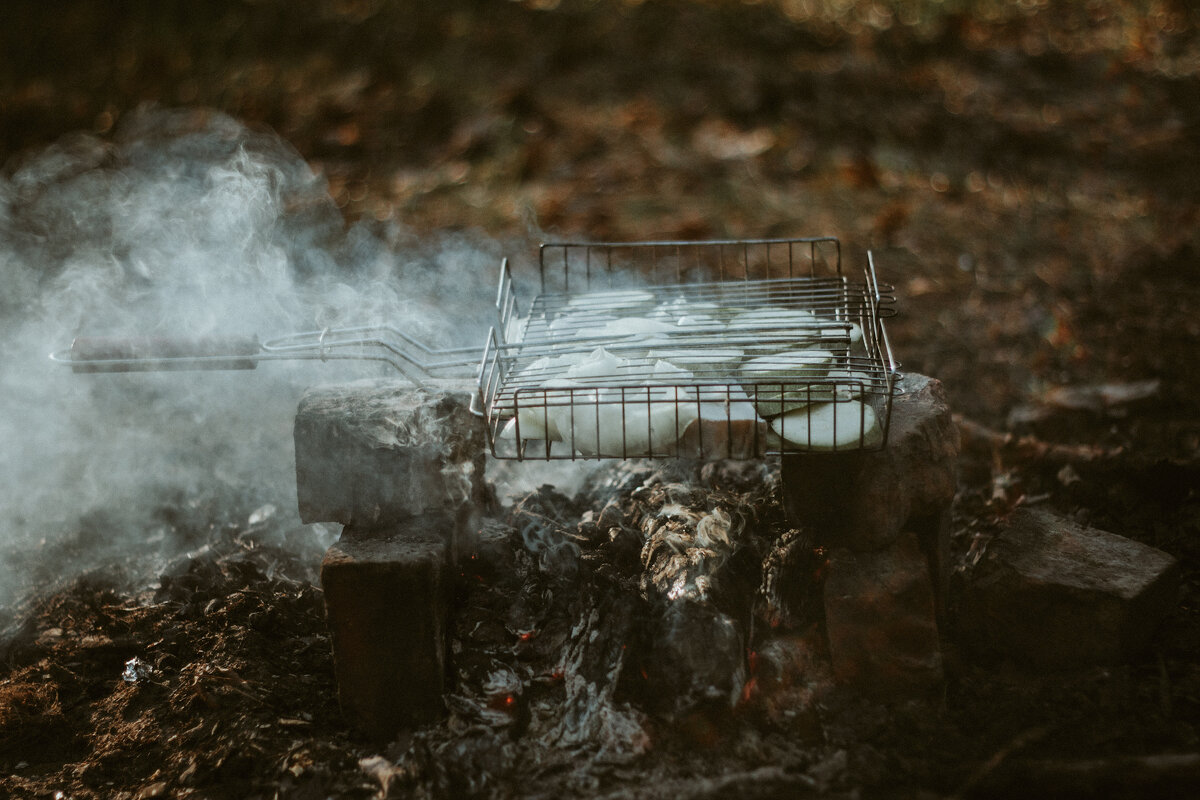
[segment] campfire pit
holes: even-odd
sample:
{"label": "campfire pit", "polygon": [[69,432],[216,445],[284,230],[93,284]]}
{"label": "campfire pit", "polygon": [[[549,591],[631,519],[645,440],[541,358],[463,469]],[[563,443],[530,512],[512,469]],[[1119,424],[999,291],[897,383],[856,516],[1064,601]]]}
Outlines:
{"label": "campfire pit", "polygon": [[[539,258],[541,292],[521,314],[507,261],[502,265],[495,322],[477,366],[477,390],[450,377],[470,362],[463,351],[436,351],[391,328],[329,330],[237,344],[226,353],[201,344],[81,338],[57,359],[82,372],[193,368],[253,368],[260,360],[366,358],[387,361],[406,376],[406,383],[370,382],[311,389],[301,402],[295,426],[297,493],[303,521],[342,523],[343,537],[326,555],[322,575],[343,710],[357,729],[380,739],[437,714],[444,681],[450,585],[477,551],[480,513],[490,504],[483,453],[510,460],[669,458],[683,463],[782,456],[782,503],[809,548],[826,554],[817,572],[833,568],[844,592],[824,599],[835,666],[842,679],[865,687],[921,691],[941,679],[935,601],[944,590],[947,509],[953,496],[957,442],[938,383],[914,375],[900,380],[883,321],[895,313],[892,287],[878,282],[870,255],[861,282],[844,277],[837,239],[542,245]],[[599,534],[613,539],[596,553],[642,552],[627,576],[644,602],[656,603],[654,645],[643,648],[639,669],[673,713],[702,700],[738,704],[754,679],[747,660],[757,596],[787,597],[790,556],[764,557],[774,539],[748,549],[745,513],[680,486],[642,522],[610,525]],[[901,647],[876,653],[870,645],[891,628],[910,630],[925,630],[915,660]],[[904,575],[894,603],[871,585],[872,576]],[[579,633],[621,640],[637,626],[583,627]],[[627,288],[619,279],[633,270],[651,279],[650,288]],[[619,674],[625,662],[609,654],[602,670]],[[595,652],[571,655],[586,673]],[[778,622],[786,613],[778,601],[765,616]],[[569,560],[578,547],[567,541],[555,545]],[[629,599],[591,600],[626,610]]]}
{"label": "campfire pit", "polygon": [[[499,459],[528,460],[670,456],[682,466],[734,456],[782,455],[784,504],[810,552],[833,553],[838,574],[853,585],[865,561],[848,554],[897,546],[917,556],[900,564],[885,554],[882,569],[904,575],[900,603],[874,602],[875,622],[834,614],[838,676],[861,687],[896,692],[922,691],[941,679],[935,600],[943,590],[957,439],[937,381],[895,373],[882,322],[891,301],[869,270],[864,284],[790,277],[749,280],[748,273],[774,265],[795,271],[797,242],[761,244],[762,262],[738,261],[739,279],[716,284],[682,284],[681,267],[729,250],[730,243],[711,243],[690,254],[678,243],[635,246],[634,251],[666,262],[675,278],[665,295],[626,289],[538,296],[528,314],[519,314],[509,274],[504,269],[497,307],[499,321],[483,359],[479,395],[426,393],[394,385],[352,385],[315,389],[302,401],[296,428],[298,494],[306,519],[339,522],[348,527],[324,566],[326,585],[363,585],[376,574],[428,576],[397,581],[388,591],[405,597],[381,616],[362,611],[372,601],[338,591],[326,594],[332,631],[370,632],[375,654],[361,647],[337,657],[344,707],[362,728],[382,737],[419,716],[424,699],[443,690],[440,679],[420,683],[391,651],[411,632],[415,610],[444,607],[433,589],[450,574],[480,567],[475,521],[457,525],[452,537],[467,560],[434,567],[439,545],[426,540],[431,507],[454,519],[486,499],[481,468],[467,443],[476,440],[464,411],[483,406],[485,442]],[[648,706],[679,714],[698,702],[743,703],[754,690],[747,654],[755,626],[749,617],[759,595],[776,597],[763,619],[787,616],[782,598],[815,586],[825,556],[769,557],[773,539],[747,547],[746,520],[736,504],[714,505],[710,493],[681,484],[660,497],[640,523],[614,510],[575,523],[557,522],[569,535],[527,539],[523,545],[571,576],[581,552],[574,535],[589,537],[584,556],[595,570],[621,572],[635,596],[607,587],[588,595],[600,616],[577,631],[608,643],[564,654],[564,669],[582,670],[579,715],[566,738],[597,734],[604,713],[582,699],[612,696],[616,683],[595,685],[596,674],[645,673]],[[745,424],[735,407],[782,409],[822,403],[876,409],[883,435],[872,440],[859,410],[846,438],[821,453],[809,435],[800,443],[764,434],[765,424]],[[837,364],[808,366],[789,379],[750,380],[726,363],[701,363],[713,349],[732,345],[776,351],[839,350]],[[582,280],[600,282],[623,251],[615,246],[555,245],[542,249],[543,286]],[[641,306],[645,320],[684,297],[689,311],[707,316],[671,340],[664,334],[622,334],[606,318]],[[794,329],[736,323],[750,304],[770,318],[776,305],[789,302],[808,323]],[[925,638],[874,653],[870,643],[915,624]],[[373,489],[382,476],[411,475],[420,492]],[[675,359],[696,369],[686,383],[655,360],[667,347]],[[526,532],[554,525],[525,509],[520,526]],[[468,475],[475,483],[456,491],[443,488],[443,475]],[[622,651],[603,648],[633,639],[644,641],[627,663]],[[779,484],[777,471],[752,473],[760,491]],[[394,671],[392,680],[359,680],[359,672],[378,676],[381,664]],[[875,372],[876,378],[828,376],[852,368]],[[649,629],[630,604],[652,604]],[[407,644],[413,652],[439,652],[424,640]],[[852,607],[856,601],[830,597],[825,608]],[[828,240],[805,241],[810,260]],[[330,502],[331,493],[354,494],[358,500]],[[855,507],[865,502],[879,507],[873,516]],[[844,325],[814,322],[823,312]],[[850,329],[869,331],[851,342]],[[662,419],[669,433],[655,440]],[[743,324],[731,337],[720,330]],[[551,257],[561,270],[546,270]]]}

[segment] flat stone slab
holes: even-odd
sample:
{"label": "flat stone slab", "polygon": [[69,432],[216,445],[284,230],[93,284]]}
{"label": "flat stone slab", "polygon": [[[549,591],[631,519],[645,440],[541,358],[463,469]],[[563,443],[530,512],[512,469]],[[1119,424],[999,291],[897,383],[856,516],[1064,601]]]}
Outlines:
{"label": "flat stone slab", "polygon": [[425,392],[402,382],[371,380],[315,387],[306,392],[299,403],[294,429],[298,504],[302,522],[334,522],[356,527],[380,525],[432,512],[455,512],[468,505],[479,505],[485,494],[486,431],[483,422],[468,411],[470,396],[467,392]]}
{"label": "flat stone slab", "polygon": [[442,514],[407,520],[389,527],[366,530],[347,528],[325,555],[321,571],[340,704],[348,725],[373,740],[386,741],[400,730],[437,719],[444,713],[442,698],[446,677],[446,634],[450,583],[449,550],[454,520]]}
{"label": "flat stone slab", "polygon": [[927,561],[913,532],[900,537],[887,548],[870,552],[857,552],[842,548],[831,551],[824,591],[826,627],[835,679],[867,694],[888,699],[919,694],[939,685],[944,675],[932,584]]}
{"label": "flat stone slab", "polygon": [[1040,667],[1065,667],[1118,662],[1136,655],[1177,600],[1180,576],[1177,560],[1160,550],[1110,532],[1082,527],[1070,520],[1046,511],[1019,508],[990,543],[985,557],[964,580],[959,626],[966,641],[979,651]]}

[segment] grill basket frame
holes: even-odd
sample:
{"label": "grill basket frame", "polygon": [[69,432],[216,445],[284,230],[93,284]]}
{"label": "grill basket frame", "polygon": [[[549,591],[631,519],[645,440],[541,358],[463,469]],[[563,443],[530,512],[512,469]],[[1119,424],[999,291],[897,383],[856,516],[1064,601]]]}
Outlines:
{"label": "grill basket frame", "polygon": [[[479,366],[479,397],[493,457],[509,460],[567,460],[609,458],[759,458],[791,453],[877,450],[886,446],[899,374],[883,320],[895,315],[895,288],[878,281],[871,252],[858,281],[843,274],[841,242],[832,236],[784,239],[615,242],[550,242],[539,247],[539,292],[523,315],[507,262],[502,265],[496,304],[497,323],[490,331]],[[592,375],[579,363],[590,358],[613,374]],[[642,327],[650,330],[626,332],[622,326]],[[645,283],[630,282],[631,274],[645,278]]]}

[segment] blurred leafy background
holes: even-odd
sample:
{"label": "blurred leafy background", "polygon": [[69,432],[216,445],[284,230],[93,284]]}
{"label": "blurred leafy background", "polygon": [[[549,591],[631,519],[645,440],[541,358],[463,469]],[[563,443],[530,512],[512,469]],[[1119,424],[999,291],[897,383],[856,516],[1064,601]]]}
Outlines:
{"label": "blurred leafy background", "polygon": [[709,0],[572,0],[393,2],[382,0],[118,0],[102,3],[9,0],[0,31],[0,160],[12,168],[71,131],[118,136],[123,118],[143,104],[218,110],[281,135],[322,175],[347,222],[401,225],[415,233],[463,228],[509,242],[567,235],[599,239],[834,234],[846,241],[852,266],[871,248],[905,300],[896,335],[906,366],[946,378],[964,410],[998,426],[1018,402],[1056,384],[1169,377],[1163,397],[1186,418],[1200,385],[1183,363],[1199,335],[1197,279],[1200,232],[1200,7],[1182,0],[1055,1]]}

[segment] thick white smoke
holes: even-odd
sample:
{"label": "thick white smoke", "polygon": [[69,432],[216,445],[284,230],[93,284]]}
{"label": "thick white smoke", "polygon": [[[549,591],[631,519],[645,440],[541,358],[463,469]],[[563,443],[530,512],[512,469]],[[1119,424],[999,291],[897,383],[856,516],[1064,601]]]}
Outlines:
{"label": "thick white smoke", "polygon": [[218,113],[147,111],[132,116],[110,142],[79,134],[9,168],[0,179],[0,436],[0,606],[38,583],[157,547],[169,558],[170,536],[161,532],[163,507],[223,493],[236,513],[272,502],[289,523],[296,517],[291,424],[303,387],[325,381],[381,374],[378,365],[265,362],[253,371],[76,375],[46,358],[81,334],[150,336],[275,335],[330,326],[389,323],[440,346],[482,346],[501,255],[496,245],[454,236],[419,242],[399,227],[346,229],[323,184],[298,154],[272,134],[254,132]]}

